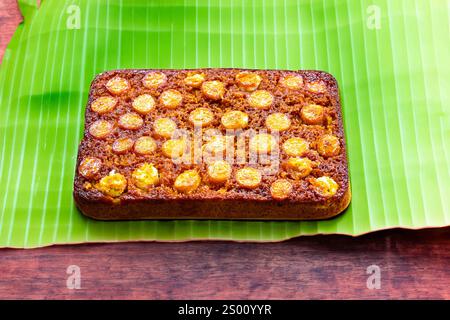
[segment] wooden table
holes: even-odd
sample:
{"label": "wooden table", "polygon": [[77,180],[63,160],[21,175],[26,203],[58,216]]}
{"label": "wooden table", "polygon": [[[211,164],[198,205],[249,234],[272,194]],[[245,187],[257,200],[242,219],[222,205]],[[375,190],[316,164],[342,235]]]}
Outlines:
{"label": "wooden table", "polygon": [[[29,250],[0,249],[0,298],[116,299],[218,299],[323,299],[346,298],[354,299],[367,298],[441,298],[450,299],[450,228],[414,231],[400,230],[383,231],[356,238],[344,236],[325,236],[303,237],[280,243],[260,244],[220,242],[98,244],[67,246],[58,246]],[[0,0],[0,57],[21,18],[14,0]],[[78,266],[80,271],[81,289],[69,289],[67,283],[67,268],[72,265]],[[367,284],[367,268],[373,264],[380,268],[380,289],[368,289]]]}

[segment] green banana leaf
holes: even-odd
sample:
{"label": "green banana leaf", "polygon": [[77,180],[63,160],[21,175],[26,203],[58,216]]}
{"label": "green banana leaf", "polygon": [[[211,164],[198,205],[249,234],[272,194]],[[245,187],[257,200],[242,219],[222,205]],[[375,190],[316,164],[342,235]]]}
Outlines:
{"label": "green banana leaf", "polygon": [[[222,239],[240,241],[278,241],[296,236],[334,233],[355,235],[392,227],[415,228],[436,227],[450,225],[450,53],[449,2],[445,0],[280,0],[221,1],[211,0],[140,1],[136,0],[43,0],[40,7],[32,0],[18,0],[24,21],[18,28],[5,53],[0,73],[0,246],[26,248],[65,243],[151,240],[164,241],[180,241],[196,239]],[[234,67],[272,69],[316,69],[328,71],[338,79],[342,99],[353,196],[349,209],[335,219],[314,222],[170,221],[100,222],[83,217],[77,210],[72,199],[73,178],[76,155],[83,128],[83,117],[90,82],[97,73],[115,68],[194,68],[198,67]]]}

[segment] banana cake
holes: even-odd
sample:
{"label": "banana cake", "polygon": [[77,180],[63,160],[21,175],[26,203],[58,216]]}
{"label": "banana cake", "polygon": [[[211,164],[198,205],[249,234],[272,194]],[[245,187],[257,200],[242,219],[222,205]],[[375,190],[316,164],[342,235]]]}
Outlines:
{"label": "banana cake", "polygon": [[98,75],[92,82],[86,109],[84,135],[79,147],[74,182],[74,198],[77,206],[83,214],[92,218],[104,220],[152,219],[256,219],[285,220],[324,219],[337,215],[347,207],[351,197],[345,141],[337,82],[330,74],[320,71],[222,69],[151,70],[110,70]]}

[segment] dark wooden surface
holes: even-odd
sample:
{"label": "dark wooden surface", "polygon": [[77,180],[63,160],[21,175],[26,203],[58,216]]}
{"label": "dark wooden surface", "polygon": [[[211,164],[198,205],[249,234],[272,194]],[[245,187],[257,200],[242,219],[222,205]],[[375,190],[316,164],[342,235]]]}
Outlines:
{"label": "dark wooden surface", "polygon": [[[209,299],[223,298],[236,299],[282,299],[317,298],[321,299],[402,298],[433,298],[450,299],[450,228],[414,231],[400,230],[383,231],[356,238],[341,236],[324,236],[304,237],[279,243],[263,244],[220,242],[94,244],[70,246],[58,246],[29,250],[0,249],[0,298],[117,299]],[[0,0],[0,57],[21,18],[14,0]],[[371,265],[378,265],[381,271],[381,289],[367,289],[367,268]],[[81,289],[68,289],[66,281],[69,276],[66,272],[69,265],[79,266],[81,273]]]}

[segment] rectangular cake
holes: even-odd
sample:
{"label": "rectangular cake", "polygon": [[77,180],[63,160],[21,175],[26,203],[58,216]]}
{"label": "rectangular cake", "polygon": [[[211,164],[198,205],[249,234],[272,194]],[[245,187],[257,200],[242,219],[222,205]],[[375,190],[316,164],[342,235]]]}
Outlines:
{"label": "rectangular cake", "polygon": [[320,71],[255,70],[241,69],[193,69],[189,70],[119,70],[103,72],[92,81],[86,110],[84,136],[79,146],[74,183],[74,196],[78,209],[88,217],[104,220],[153,219],[244,219],[295,220],[331,218],[346,209],[351,198],[343,123],[337,82],[330,74]]}

